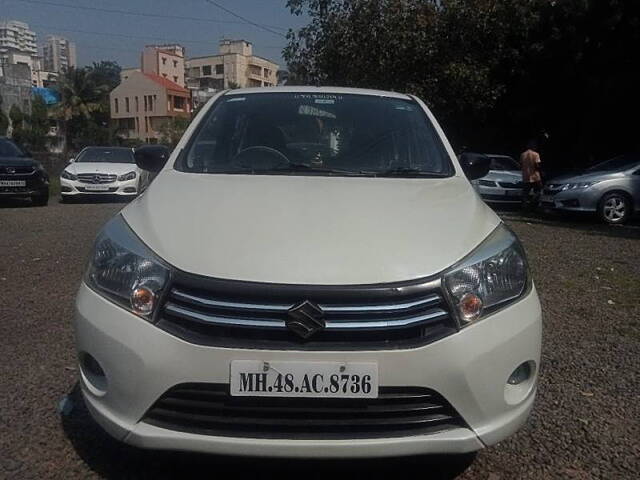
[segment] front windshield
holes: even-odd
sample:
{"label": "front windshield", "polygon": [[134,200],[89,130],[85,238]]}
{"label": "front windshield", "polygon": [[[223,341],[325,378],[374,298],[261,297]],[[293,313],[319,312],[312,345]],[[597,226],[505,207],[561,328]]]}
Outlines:
{"label": "front windshield", "polygon": [[625,154],[606,161],[602,162],[591,167],[586,170],[590,172],[603,171],[621,171],[626,170],[640,163],[640,154]]}
{"label": "front windshield", "polygon": [[0,139],[0,158],[5,157],[5,158],[16,157],[23,157],[24,153],[11,141],[7,139]]}
{"label": "front windshield", "polygon": [[125,148],[87,148],[81,152],[81,153],[75,161],[77,163],[136,163],[131,149]]}
{"label": "front windshield", "polygon": [[496,156],[491,158],[490,170],[501,171],[516,171],[520,170],[520,166],[513,158],[509,157],[500,157]]}
{"label": "front windshield", "polygon": [[340,175],[451,176],[453,169],[445,149],[433,126],[420,106],[412,100],[367,95],[316,93],[283,93],[233,94],[223,96],[203,120],[200,128],[174,167],[178,170],[197,173],[220,173]]}

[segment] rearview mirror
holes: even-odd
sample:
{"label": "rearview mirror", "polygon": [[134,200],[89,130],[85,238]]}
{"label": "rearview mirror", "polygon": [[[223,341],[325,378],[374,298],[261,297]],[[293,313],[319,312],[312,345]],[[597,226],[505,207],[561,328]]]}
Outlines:
{"label": "rearview mirror", "polygon": [[483,154],[468,152],[460,154],[459,161],[461,166],[465,174],[469,180],[473,180],[481,178],[487,175],[489,171],[491,161],[489,157]]}
{"label": "rearview mirror", "polygon": [[164,166],[170,155],[170,151],[166,146],[160,145],[145,145],[134,149],[134,156],[137,166],[142,169],[154,173],[159,172]]}

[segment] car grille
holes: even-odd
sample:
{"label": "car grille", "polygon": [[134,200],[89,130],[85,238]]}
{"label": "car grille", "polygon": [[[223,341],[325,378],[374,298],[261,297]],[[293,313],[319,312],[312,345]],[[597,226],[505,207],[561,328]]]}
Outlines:
{"label": "car grille", "polygon": [[0,177],[12,178],[16,175],[20,176],[32,175],[36,170],[34,166],[20,166],[6,167],[0,166]]}
{"label": "car grille", "polygon": [[110,193],[116,192],[118,189],[118,187],[111,187],[106,190],[87,190],[86,188],[82,187],[76,187],[76,189],[80,192],[95,194],[99,194]]}
{"label": "car grille", "polygon": [[84,173],[77,175],[79,182],[91,184],[105,184],[115,182],[118,176],[114,174],[92,173]]}
{"label": "car grille", "polygon": [[[201,285],[199,281],[188,283],[177,277],[167,295],[159,314],[158,326],[183,339],[197,344],[244,348],[326,350],[388,349],[413,347],[426,344],[456,332],[456,325],[437,282],[398,286],[394,285],[368,288],[295,286],[211,280],[209,285]],[[323,311],[326,326],[305,340],[287,328],[285,323],[289,309],[305,300],[316,303]]]}
{"label": "car grille", "polygon": [[498,185],[503,188],[507,188],[520,189],[523,187],[523,183],[520,181],[516,182],[498,182]]}
{"label": "car grille", "polygon": [[280,438],[313,439],[394,437],[427,434],[459,427],[466,427],[465,422],[450,404],[435,391],[420,387],[380,387],[378,398],[370,399],[231,397],[228,384],[191,383],[178,385],[168,390],[149,410],[141,421],[163,428],[197,434],[257,438]]}

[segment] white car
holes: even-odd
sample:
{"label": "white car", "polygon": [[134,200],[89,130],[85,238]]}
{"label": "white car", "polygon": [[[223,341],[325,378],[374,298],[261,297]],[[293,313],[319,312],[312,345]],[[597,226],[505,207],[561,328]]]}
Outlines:
{"label": "white car", "polygon": [[146,186],[150,175],[136,165],[132,149],[120,147],[87,147],[82,150],[76,158],[72,159],[62,172],[60,176],[61,196],[63,202],[80,196],[102,194],[115,195],[129,197],[136,197]]}
{"label": "white car", "polygon": [[525,422],[534,402],[540,361],[541,308],[520,242],[476,193],[468,180],[487,174],[488,158],[467,153],[458,161],[438,124],[421,99],[397,93],[343,88],[279,87],[222,91],[201,110],[170,157],[163,146],[144,146],[135,151],[139,167],[160,172],[148,189],[108,222],[99,234],[76,300],[75,326],[82,392],[92,416],[115,438],[138,447],[268,457],[374,457],[475,451],[512,435]]}
{"label": "white car", "polygon": [[523,198],[523,187],[521,166],[511,157],[505,155],[487,154],[491,161],[489,171],[484,177],[471,181],[474,187],[485,201],[489,203],[521,203]]}

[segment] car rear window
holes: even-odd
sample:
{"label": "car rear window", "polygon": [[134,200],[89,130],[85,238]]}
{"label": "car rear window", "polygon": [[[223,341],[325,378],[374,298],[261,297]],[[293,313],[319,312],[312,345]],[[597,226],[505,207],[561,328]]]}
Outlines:
{"label": "car rear window", "polygon": [[75,161],[85,163],[135,163],[133,153],[130,149],[120,148],[116,149],[104,148],[89,148],[82,151],[81,153]]}
{"label": "car rear window", "polygon": [[317,93],[281,93],[235,94],[222,96],[201,122],[188,146],[176,163],[175,168],[182,171],[201,173],[243,173],[256,174],[277,172],[279,168],[288,173],[287,166],[308,167],[307,169],[292,169],[299,174],[323,173],[321,171],[372,173],[406,169],[443,176],[452,175],[453,169],[449,157],[434,127],[420,105],[413,100],[370,95]]}

